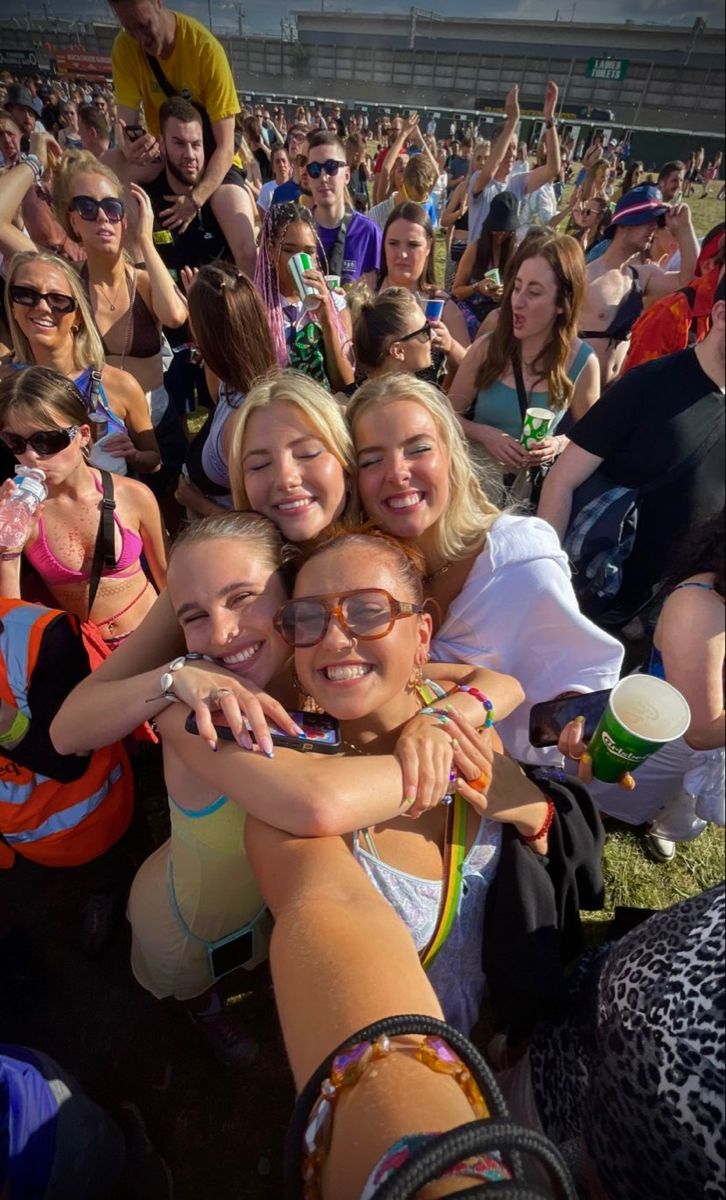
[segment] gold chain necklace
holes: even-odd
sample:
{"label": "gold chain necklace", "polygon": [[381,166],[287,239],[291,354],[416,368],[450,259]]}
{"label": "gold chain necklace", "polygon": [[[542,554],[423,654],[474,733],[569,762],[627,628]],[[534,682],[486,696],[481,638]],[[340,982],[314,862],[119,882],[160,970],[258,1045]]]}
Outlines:
{"label": "gold chain necklace", "polygon": [[426,585],[430,584],[435,578],[448,572],[448,571],[452,565],[452,561],[450,560],[446,562],[439,568],[427,576],[423,577],[423,583]]}

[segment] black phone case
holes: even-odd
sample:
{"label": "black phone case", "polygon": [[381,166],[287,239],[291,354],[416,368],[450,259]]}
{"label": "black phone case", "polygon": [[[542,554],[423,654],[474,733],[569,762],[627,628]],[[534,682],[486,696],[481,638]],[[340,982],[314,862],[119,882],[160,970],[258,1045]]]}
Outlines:
{"label": "black phone case", "polygon": [[[337,743],[332,745],[311,739],[298,739],[273,728],[271,732],[273,744],[301,752],[314,752],[326,754],[336,754],[340,752],[341,744],[339,736]],[[234,743],[235,739],[230,726],[213,722],[214,728],[221,740]],[[191,711],[187,717],[184,727],[189,734],[199,735],[195,713]]]}

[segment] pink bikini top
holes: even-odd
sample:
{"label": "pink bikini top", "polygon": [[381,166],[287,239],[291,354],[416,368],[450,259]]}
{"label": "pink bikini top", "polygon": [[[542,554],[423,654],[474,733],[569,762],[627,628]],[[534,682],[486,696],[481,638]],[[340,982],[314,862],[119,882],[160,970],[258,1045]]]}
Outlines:
{"label": "pink bikini top", "polygon": [[[48,544],[42,517],[38,520],[38,533],[35,542],[26,548],[25,553],[30,563],[49,587],[88,581],[90,577],[90,571],[74,570],[59,562],[51,550]],[[142,539],[134,531],[124,528],[114,511],[114,521],[121,534],[121,552],[115,566],[102,569],[102,577],[113,576],[131,577],[143,568],[139,561],[143,548]],[[94,475],[94,481],[97,491],[102,495],[102,486]],[[128,570],[135,565],[136,571]]]}

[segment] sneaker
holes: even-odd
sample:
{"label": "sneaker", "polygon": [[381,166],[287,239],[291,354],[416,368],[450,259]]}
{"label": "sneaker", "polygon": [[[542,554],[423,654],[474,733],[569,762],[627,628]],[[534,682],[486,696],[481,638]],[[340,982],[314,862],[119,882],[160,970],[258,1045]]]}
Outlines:
{"label": "sneaker", "polygon": [[643,834],[644,845],[647,853],[653,860],[660,863],[664,863],[672,861],[675,857],[676,849],[676,843],[672,840],[659,835],[650,828]]}
{"label": "sneaker", "polygon": [[218,1012],[210,1015],[188,1014],[190,1018],[210,1047],[215,1057],[222,1065],[237,1069],[248,1067],[255,1062],[259,1054],[259,1045],[254,1039],[243,1034],[240,1028],[238,1018],[228,1009],[223,1008]]}

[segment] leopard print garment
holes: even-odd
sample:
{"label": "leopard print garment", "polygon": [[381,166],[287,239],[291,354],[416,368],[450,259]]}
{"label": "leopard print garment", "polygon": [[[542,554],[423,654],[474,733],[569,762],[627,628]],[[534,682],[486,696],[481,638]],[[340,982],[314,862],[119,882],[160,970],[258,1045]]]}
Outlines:
{"label": "leopard print garment", "polygon": [[612,1200],[722,1200],[725,1194],[725,1086],[724,891],[723,884],[652,917],[621,940],[586,957],[572,977],[572,1008],[564,1021],[541,1030],[534,1042],[531,1057],[533,1085],[543,1125],[550,1138],[561,1143],[581,1135],[602,1183]]}

